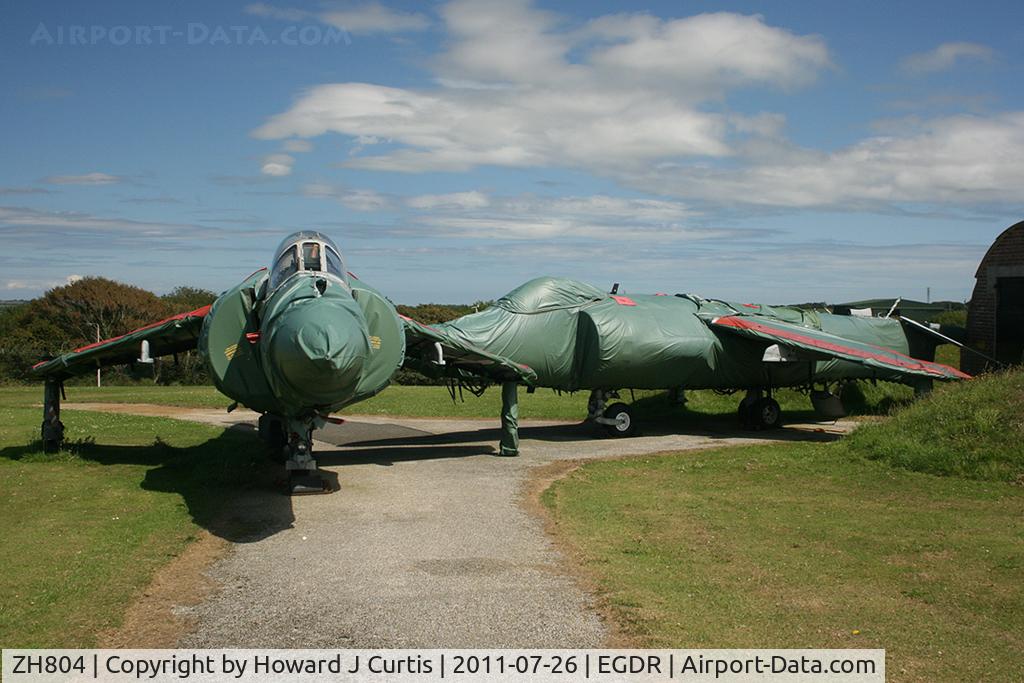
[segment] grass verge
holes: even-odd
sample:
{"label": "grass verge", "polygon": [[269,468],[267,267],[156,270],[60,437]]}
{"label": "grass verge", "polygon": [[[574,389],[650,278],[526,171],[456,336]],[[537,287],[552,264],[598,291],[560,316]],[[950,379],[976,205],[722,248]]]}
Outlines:
{"label": "grass verge", "polygon": [[1020,675],[1020,652],[1024,650],[1024,491],[1017,487],[895,470],[882,463],[843,457],[836,447],[818,444],[736,448],[587,464],[552,486],[542,496],[558,533],[596,586],[614,621],[639,645],[654,647],[741,647],[886,648],[890,680],[1012,680]]}
{"label": "grass verge", "polygon": [[232,492],[258,479],[263,465],[251,436],[208,426],[164,419],[68,411],[62,416],[76,440],[58,454],[44,454],[38,447],[39,409],[26,406],[18,392],[0,391],[0,547],[0,644],[4,647],[86,647],[96,645],[98,633],[118,626],[125,610],[160,567],[182,551],[201,527],[209,527]]}
{"label": "grass verge", "polygon": [[1024,635],[1024,487],[1011,485],[1024,480],[1024,372],[991,376],[941,388],[882,422],[865,425],[837,444],[792,444],[723,449],[585,464],[542,494],[556,530],[598,589],[614,621],[639,645],[657,647],[885,647],[890,680],[1018,680]]}

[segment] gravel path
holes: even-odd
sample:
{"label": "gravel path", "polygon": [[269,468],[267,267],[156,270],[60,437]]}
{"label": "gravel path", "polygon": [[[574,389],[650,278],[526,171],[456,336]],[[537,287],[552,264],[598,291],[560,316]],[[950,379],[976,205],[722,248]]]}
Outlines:
{"label": "gravel path", "polygon": [[[592,606],[592,598],[564,571],[560,555],[544,533],[543,524],[522,502],[531,469],[553,462],[701,448],[762,440],[745,433],[655,434],[622,440],[595,438],[591,426],[551,422],[528,422],[521,430],[521,456],[509,459],[494,455],[498,434],[495,420],[440,420],[358,417],[318,432],[315,450],[322,469],[337,476],[342,490],[331,495],[289,498],[274,491],[251,492],[233,512],[252,534],[234,538],[234,550],[208,571],[221,590],[191,611],[199,626],[178,644],[189,647],[601,647],[608,635]],[[83,408],[164,415],[220,424],[248,423],[256,419],[252,413],[129,406],[66,404],[66,409]],[[771,434],[772,438],[801,440],[830,438],[853,423],[791,427]]]}

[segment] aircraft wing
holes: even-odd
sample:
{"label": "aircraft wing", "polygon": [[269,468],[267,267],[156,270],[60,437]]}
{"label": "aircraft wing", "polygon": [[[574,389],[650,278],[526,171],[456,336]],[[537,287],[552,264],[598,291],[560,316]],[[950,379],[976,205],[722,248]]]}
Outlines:
{"label": "aircraft wing", "polygon": [[405,316],[401,316],[405,327],[406,343],[405,365],[430,376],[441,376],[455,379],[466,378],[478,378],[501,382],[510,381],[532,384],[537,380],[536,373],[529,367],[470,345],[440,329],[425,325]]}
{"label": "aircraft wing", "polygon": [[198,309],[178,314],[132,331],[126,334],[87,345],[47,361],[43,361],[33,366],[33,372],[39,376],[62,380],[72,376],[88,373],[99,367],[131,363],[139,359],[142,341],[149,341],[151,357],[180,352],[196,348],[203,320],[210,309],[209,305]]}
{"label": "aircraft wing", "polygon": [[969,375],[949,366],[914,358],[886,348],[775,320],[742,316],[722,316],[706,320],[712,329],[777,344],[889,371],[940,380],[969,379]]}

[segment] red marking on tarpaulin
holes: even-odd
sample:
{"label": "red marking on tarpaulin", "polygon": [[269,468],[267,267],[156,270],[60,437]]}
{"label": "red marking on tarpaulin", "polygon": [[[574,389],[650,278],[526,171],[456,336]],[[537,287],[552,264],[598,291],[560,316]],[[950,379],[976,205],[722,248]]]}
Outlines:
{"label": "red marking on tarpaulin", "polygon": [[744,303],[743,306],[746,307],[750,308],[759,309],[760,305],[749,303]]}
{"label": "red marking on tarpaulin", "polygon": [[178,314],[136,329],[122,335],[117,336],[74,349],[71,353],[79,353],[110,343],[117,341],[135,333],[151,329],[173,321],[185,319],[191,317],[206,317],[212,305],[207,305],[191,311]]}
{"label": "red marking on tarpaulin", "polygon": [[611,297],[614,301],[620,305],[629,306],[637,306],[636,302],[628,297],[617,295],[611,295]]}
{"label": "red marking on tarpaulin", "polygon": [[922,370],[932,375],[947,376],[945,372],[935,369],[940,368],[947,371],[949,375],[963,379],[971,379],[971,376],[956,369],[942,364],[918,360],[893,350],[871,345],[888,355],[860,350],[773,327],[751,320],[735,316],[730,316],[717,319],[714,324],[741,329],[748,329],[806,344],[812,347],[864,358],[876,360],[907,369]]}
{"label": "red marking on tarpaulin", "polygon": [[399,313],[397,314],[400,318],[432,332],[440,336],[444,336],[442,333],[429,325],[417,321],[412,318]]}

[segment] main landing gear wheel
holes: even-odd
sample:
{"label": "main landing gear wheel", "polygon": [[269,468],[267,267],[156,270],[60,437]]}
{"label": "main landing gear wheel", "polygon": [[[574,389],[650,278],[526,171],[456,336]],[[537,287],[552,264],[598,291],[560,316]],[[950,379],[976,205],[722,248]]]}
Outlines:
{"label": "main landing gear wheel", "polygon": [[777,401],[769,397],[765,397],[758,400],[755,407],[757,414],[758,427],[762,429],[773,429],[781,426],[781,408]]}
{"label": "main landing gear wheel", "polygon": [[781,409],[777,401],[770,397],[763,397],[753,398],[748,397],[741,401],[738,408],[738,413],[741,423],[745,428],[758,430],[773,429],[781,426]]}
{"label": "main landing gear wheel", "polygon": [[636,431],[636,424],[630,407],[624,403],[620,402],[612,405],[605,410],[603,417],[615,422],[603,425],[610,435],[616,437],[626,437],[634,435]]}

